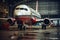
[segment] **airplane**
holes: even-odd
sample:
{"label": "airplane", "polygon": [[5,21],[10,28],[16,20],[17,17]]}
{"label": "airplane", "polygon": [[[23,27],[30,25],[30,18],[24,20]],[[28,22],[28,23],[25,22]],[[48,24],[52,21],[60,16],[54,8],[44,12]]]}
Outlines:
{"label": "airplane", "polygon": [[[52,19],[46,18],[42,19],[40,13],[38,11],[38,2],[37,0],[36,6],[36,10],[33,9],[28,6],[23,4],[19,5],[16,6],[13,12],[14,16],[14,18],[0,18],[0,19],[4,19],[5,20],[6,19],[8,23],[9,21],[9,23],[11,26],[15,24],[15,22],[16,20],[18,25],[22,23],[18,23],[21,21],[24,23],[21,25],[25,24],[29,25],[33,25],[37,23],[38,22],[42,22],[46,25],[50,25],[52,22],[50,21],[54,20],[53,21],[57,19]],[[59,18],[58,20],[60,20]]]}
{"label": "airplane", "polygon": [[[51,19],[47,18],[41,19],[41,16],[39,12],[35,12],[37,11],[33,9],[26,5],[17,5],[14,10],[14,20],[17,21],[17,20],[21,21],[25,24],[29,25],[33,25],[37,23],[38,22],[42,22],[46,25],[49,25],[53,22],[50,22],[57,19]],[[8,21],[10,24],[13,23],[12,21],[13,17],[12,19],[8,19]],[[10,20],[11,22],[11,23],[9,22]]]}
{"label": "airplane", "polygon": [[[18,23],[17,23],[19,25],[20,23],[19,22],[22,21],[23,22],[23,24],[32,25],[36,24],[37,22],[43,22],[45,25],[50,25],[52,23],[51,20],[56,20],[56,19],[49,19],[49,18],[45,18],[43,19],[41,18],[41,16],[39,12],[36,12],[36,10],[33,9],[26,5],[18,5],[15,8],[13,12],[14,12],[14,18],[0,18],[1,19],[7,20],[7,22],[9,22],[9,23],[11,26],[15,24],[15,21],[18,21]],[[18,21],[19,20],[19,21]]]}
{"label": "airplane", "polygon": [[25,21],[28,25],[31,21],[32,19],[32,23],[36,22],[37,17],[38,18],[41,18],[41,15],[37,12],[31,8],[26,5],[19,5],[15,8],[14,13],[14,17],[19,19],[23,21],[24,23]]}

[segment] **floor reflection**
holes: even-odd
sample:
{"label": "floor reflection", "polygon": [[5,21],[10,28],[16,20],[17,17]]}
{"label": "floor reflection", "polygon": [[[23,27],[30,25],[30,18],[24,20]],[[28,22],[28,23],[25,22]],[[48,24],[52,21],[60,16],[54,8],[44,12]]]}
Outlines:
{"label": "floor reflection", "polygon": [[37,30],[39,29],[35,30],[37,29],[33,30],[28,30],[28,29],[24,31],[25,30],[19,31],[0,31],[0,40],[60,40],[60,32],[55,28],[51,28],[53,29],[49,29],[43,30],[41,29]]}

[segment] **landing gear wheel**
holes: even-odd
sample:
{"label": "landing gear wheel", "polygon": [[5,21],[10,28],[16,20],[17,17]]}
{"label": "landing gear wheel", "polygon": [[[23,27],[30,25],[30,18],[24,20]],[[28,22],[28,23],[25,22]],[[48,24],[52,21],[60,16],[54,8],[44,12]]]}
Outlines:
{"label": "landing gear wheel", "polygon": [[19,20],[17,20],[18,28],[20,30],[24,29],[23,28],[23,21]]}
{"label": "landing gear wheel", "polygon": [[46,29],[46,25],[44,24],[42,24],[42,29]]}

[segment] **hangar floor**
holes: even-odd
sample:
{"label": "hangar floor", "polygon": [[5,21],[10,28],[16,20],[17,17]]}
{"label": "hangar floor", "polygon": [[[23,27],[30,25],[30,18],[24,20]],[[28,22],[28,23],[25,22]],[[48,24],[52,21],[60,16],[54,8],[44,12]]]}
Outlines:
{"label": "hangar floor", "polygon": [[15,30],[9,31],[1,31],[0,29],[0,40],[60,40],[60,33],[58,28],[49,28],[51,29],[48,28],[46,29],[29,29],[23,30],[19,30],[13,31]]}

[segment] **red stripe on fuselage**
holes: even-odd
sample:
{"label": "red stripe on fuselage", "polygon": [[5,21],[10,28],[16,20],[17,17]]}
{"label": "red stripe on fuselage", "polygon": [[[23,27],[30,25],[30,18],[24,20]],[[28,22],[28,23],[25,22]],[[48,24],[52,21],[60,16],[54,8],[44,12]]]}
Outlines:
{"label": "red stripe on fuselage", "polygon": [[29,22],[34,23],[36,22],[36,20],[30,17],[23,16],[21,17],[17,17],[16,20],[21,20],[25,23],[31,23]]}

